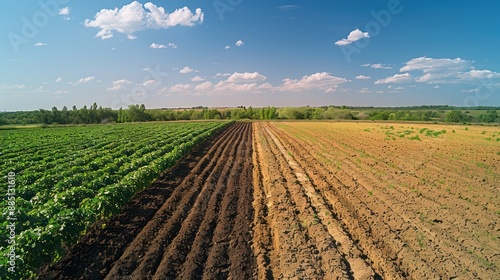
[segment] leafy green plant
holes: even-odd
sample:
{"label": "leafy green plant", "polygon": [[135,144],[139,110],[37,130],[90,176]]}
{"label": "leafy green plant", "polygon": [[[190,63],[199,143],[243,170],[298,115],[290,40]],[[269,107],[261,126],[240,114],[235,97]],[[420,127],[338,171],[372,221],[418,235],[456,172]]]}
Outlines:
{"label": "leafy green plant", "polygon": [[[226,126],[229,122],[204,122],[200,123],[141,124],[129,125],[75,127],[56,127],[48,129],[35,129],[12,130],[2,132],[0,143],[5,149],[0,156],[0,169],[16,172],[17,188],[16,206],[19,212],[16,228],[16,243],[23,269],[15,277],[20,279],[33,277],[37,268],[46,263],[56,261],[73,244],[91,223],[117,212],[129,201],[132,196],[146,187],[163,171],[172,165],[180,158],[219,129]],[[7,254],[7,240],[0,239],[1,254]],[[0,227],[0,235],[7,236],[6,227]],[[5,209],[6,201],[0,201],[1,208]],[[0,188],[6,188],[6,182],[1,181]],[[1,272],[7,263],[0,263]]]}

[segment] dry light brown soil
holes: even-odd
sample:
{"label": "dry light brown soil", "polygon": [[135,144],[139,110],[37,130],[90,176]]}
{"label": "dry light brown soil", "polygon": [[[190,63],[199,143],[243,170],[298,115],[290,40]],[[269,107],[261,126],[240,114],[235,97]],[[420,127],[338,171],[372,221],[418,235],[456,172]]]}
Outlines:
{"label": "dry light brown soil", "polygon": [[[122,212],[106,221],[96,223],[71,251],[57,263],[42,269],[39,279],[500,279],[500,176],[500,145],[498,128],[473,128],[465,130],[461,127],[398,124],[293,122],[288,123],[238,122],[201,144],[123,208]],[[426,137],[421,128],[448,132],[435,136]],[[419,134],[420,140],[408,139]]]}

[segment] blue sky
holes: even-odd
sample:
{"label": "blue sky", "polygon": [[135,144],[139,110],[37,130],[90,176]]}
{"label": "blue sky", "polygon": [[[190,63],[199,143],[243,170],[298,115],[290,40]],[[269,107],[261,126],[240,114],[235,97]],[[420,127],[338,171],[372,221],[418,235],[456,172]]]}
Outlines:
{"label": "blue sky", "polygon": [[96,101],[101,106],[115,108],[144,103],[147,108],[209,106],[321,106],[326,105],[393,106],[444,104],[462,106],[500,106],[500,22],[498,1],[365,0],[307,1],[221,0],[199,1],[101,1],[42,0],[9,2],[1,11],[0,42],[0,109],[8,111],[45,109],[89,105]]}

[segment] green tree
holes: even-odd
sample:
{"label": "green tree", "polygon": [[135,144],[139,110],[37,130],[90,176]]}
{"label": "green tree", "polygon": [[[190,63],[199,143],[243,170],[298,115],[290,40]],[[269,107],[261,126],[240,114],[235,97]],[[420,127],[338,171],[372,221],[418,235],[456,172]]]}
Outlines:
{"label": "green tree", "polygon": [[445,114],[445,122],[458,122],[465,121],[465,116],[461,113],[463,112],[456,110],[452,110],[454,111],[450,111]]}

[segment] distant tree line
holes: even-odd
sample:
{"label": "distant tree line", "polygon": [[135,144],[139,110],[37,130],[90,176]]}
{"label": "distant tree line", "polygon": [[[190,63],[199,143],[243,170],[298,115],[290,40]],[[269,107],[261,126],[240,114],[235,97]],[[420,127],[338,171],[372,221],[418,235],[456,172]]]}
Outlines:
{"label": "distant tree line", "polygon": [[441,106],[426,106],[391,108],[358,107],[338,106],[312,107],[288,107],[280,108],[270,107],[256,108],[241,106],[234,108],[224,108],[212,109],[200,106],[187,109],[146,109],[145,104],[133,105],[115,110],[104,108],[94,103],[90,107],[85,106],[79,109],[74,105],[70,111],[66,106],[59,110],[56,106],[49,110],[40,109],[36,111],[20,112],[6,112],[0,113],[0,125],[53,124],[93,124],[117,122],[117,123],[136,122],[159,121],[190,120],[238,120],[242,119],[261,120],[286,119],[293,120],[372,120],[405,121],[433,121],[463,123],[473,122],[492,123],[500,123],[500,116],[497,112],[497,108],[485,107],[467,108],[471,110],[480,110],[481,114],[471,115],[468,110],[461,110],[457,107]]}

